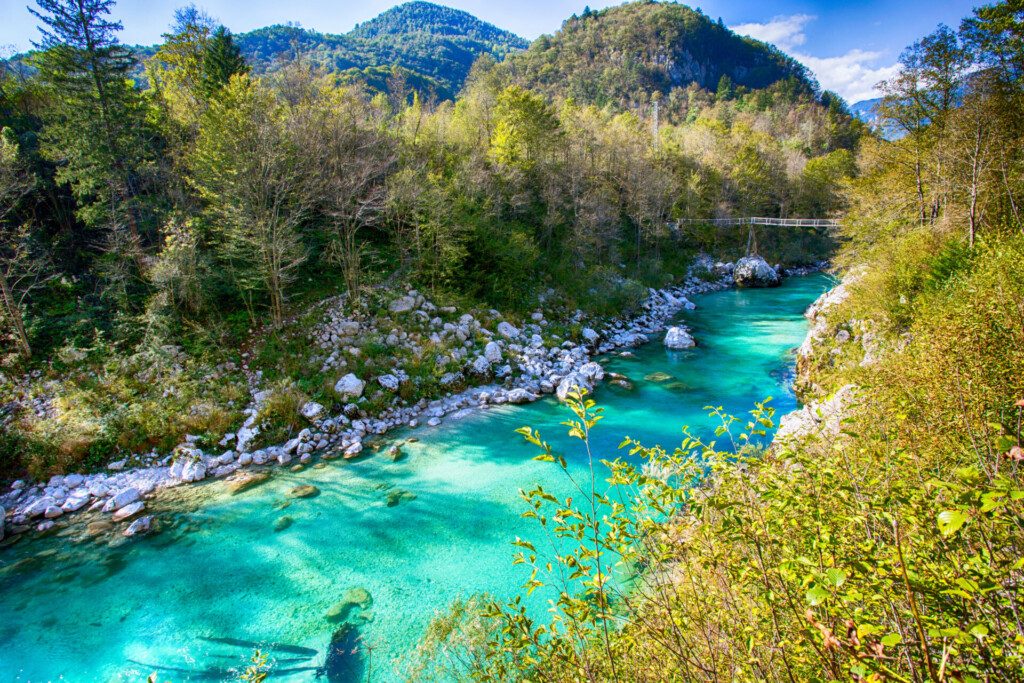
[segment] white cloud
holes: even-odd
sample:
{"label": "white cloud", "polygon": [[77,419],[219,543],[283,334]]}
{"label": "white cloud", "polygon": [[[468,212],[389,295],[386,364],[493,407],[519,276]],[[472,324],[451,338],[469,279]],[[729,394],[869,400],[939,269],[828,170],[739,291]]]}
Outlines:
{"label": "white cloud", "polygon": [[786,16],[776,16],[767,22],[761,23],[754,22],[737,25],[731,28],[737,33],[749,36],[758,40],[774,44],[782,49],[787,50],[803,44],[807,40],[803,28],[817,17],[813,15],[801,14]]}
{"label": "white cloud", "polygon": [[871,66],[881,57],[881,53],[855,49],[839,56],[822,58],[796,53],[792,55],[809,68],[815,75],[823,88],[838,93],[851,103],[881,96],[876,84],[894,76],[899,68],[897,64]]}
{"label": "white cloud", "polygon": [[835,57],[818,57],[806,54],[796,49],[806,42],[805,27],[817,17],[812,15],[796,14],[787,16],[777,16],[764,23],[750,22],[731,27],[736,33],[774,44],[808,67],[814,74],[823,88],[838,93],[851,103],[880,96],[876,84],[892,77],[898,70],[896,63],[877,66],[883,53],[854,49]]}

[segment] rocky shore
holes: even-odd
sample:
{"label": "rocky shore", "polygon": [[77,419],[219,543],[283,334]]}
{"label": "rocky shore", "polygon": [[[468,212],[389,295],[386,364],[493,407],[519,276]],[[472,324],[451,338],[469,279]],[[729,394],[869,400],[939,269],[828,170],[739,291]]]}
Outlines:
{"label": "rocky shore", "polygon": [[[371,417],[356,402],[367,388],[367,380],[347,372],[336,382],[335,391],[346,402],[342,413],[328,416],[322,404],[309,402],[300,409],[311,425],[285,444],[259,449],[249,448],[258,430],[256,416],[262,396],[255,390],[245,425],[220,443],[226,449],[219,453],[206,453],[191,438],[149,466],[128,468],[124,461],[109,463],[107,473],[58,475],[45,482],[16,481],[0,497],[0,543],[29,532],[52,532],[69,516],[83,511],[98,513],[105,529],[118,528],[125,537],[145,533],[153,527],[153,518],[146,514],[146,498],[159,490],[214,478],[226,478],[229,487],[240,490],[264,474],[253,467],[307,463],[315,456],[325,459],[361,457],[369,439],[400,427],[433,427],[497,405],[527,403],[553,393],[563,400],[573,388],[593,389],[606,375],[594,356],[647,343],[681,309],[694,307],[687,297],[734,286],[734,263],[714,263],[702,257],[683,285],[649,291],[639,316],[614,319],[594,327],[582,327],[581,342],[546,343],[542,334],[548,323],[540,310],[532,315],[530,323],[517,327],[503,320],[491,330],[471,314],[465,314],[455,323],[440,323],[436,307],[414,290],[397,296],[388,307],[391,314],[423,320],[437,328],[433,334],[466,342],[458,350],[467,369],[450,384],[483,383],[432,401],[421,400],[411,405],[394,405]],[[313,334],[324,353],[324,370],[345,371],[338,351],[364,323],[333,312]],[[409,378],[398,368],[371,380],[394,392]],[[685,328],[673,328],[672,344],[684,349],[693,342]],[[476,334],[490,340],[474,353],[468,339]],[[787,274],[800,275],[819,270],[820,266],[790,270]],[[582,326],[583,314],[577,310],[571,322]],[[390,343],[404,343],[395,332]]]}
{"label": "rocky shore", "polygon": [[844,354],[846,345],[855,343],[864,353],[860,365],[867,366],[874,362],[878,353],[878,346],[869,321],[852,320],[840,322],[834,319],[835,309],[849,297],[849,287],[856,279],[857,275],[848,275],[837,286],[821,295],[804,313],[810,324],[807,335],[797,351],[797,384],[804,394],[812,398],[804,406],[781,417],[774,441],[775,445],[784,445],[810,439],[834,439],[840,435],[843,417],[858,398],[858,386],[851,384],[844,385],[830,395],[826,395],[816,382],[811,369],[813,361],[823,358],[828,362]]}

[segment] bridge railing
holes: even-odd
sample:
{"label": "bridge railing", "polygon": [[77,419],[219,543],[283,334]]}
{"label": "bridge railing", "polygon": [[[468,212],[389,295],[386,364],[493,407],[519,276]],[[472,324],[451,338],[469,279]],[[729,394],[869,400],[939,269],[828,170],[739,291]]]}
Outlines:
{"label": "bridge railing", "polygon": [[779,227],[835,228],[839,226],[839,220],[829,219],[787,218],[757,217],[743,217],[741,218],[694,219],[680,219],[675,222],[676,225],[684,225],[701,224],[717,226],[734,226],[755,225]]}

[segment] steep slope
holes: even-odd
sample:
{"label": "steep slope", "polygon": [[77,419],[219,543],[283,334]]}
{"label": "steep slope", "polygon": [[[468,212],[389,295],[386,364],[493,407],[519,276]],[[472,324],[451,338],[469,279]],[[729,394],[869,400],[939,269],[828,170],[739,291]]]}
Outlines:
{"label": "steep slope", "polygon": [[559,94],[599,105],[628,102],[641,93],[663,92],[694,83],[705,89],[715,90],[723,76],[727,76],[734,85],[761,89],[777,82],[791,79],[796,89],[813,92],[817,85],[803,66],[770,45],[737,35],[720,23],[713,21],[699,11],[676,3],[644,0],[570,18],[554,36],[541,36],[525,53],[510,57],[506,64],[518,82],[554,95]]}
{"label": "steep slope", "polygon": [[322,68],[332,71],[379,79],[382,67],[395,67],[411,81],[433,86],[440,97],[452,97],[461,87],[474,61],[482,54],[490,54],[500,60],[529,46],[526,40],[483,21],[466,12],[425,2],[417,1],[398,6],[342,35],[321,33],[292,26],[273,26],[238,35],[238,43],[256,72],[272,71],[281,60],[298,51]]}

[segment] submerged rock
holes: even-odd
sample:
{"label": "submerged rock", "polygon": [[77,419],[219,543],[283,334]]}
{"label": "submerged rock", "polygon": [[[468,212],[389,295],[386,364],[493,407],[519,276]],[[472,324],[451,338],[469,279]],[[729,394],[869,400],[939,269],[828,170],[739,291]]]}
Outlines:
{"label": "submerged rock", "polygon": [[363,646],[362,638],[356,625],[345,623],[332,636],[327,652],[324,665],[317,673],[317,678],[326,677],[327,683],[348,683],[362,680],[365,675],[365,663],[362,653]]}
{"label": "submerged rock", "polygon": [[240,472],[225,482],[227,490],[233,495],[237,494],[255,487],[265,482],[270,479],[270,474],[266,472]]}
{"label": "submerged rock", "polygon": [[301,485],[291,489],[291,490],[289,495],[296,498],[309,498],[317,496],[320,494],[320,489],[312,485]]}
{"label": "submerged rock", "polygon": [[291,516],[286,515],[279,518],[274,522],[273,527],[273,532],[280,532],[288,528],[293,524],[294,520]]}
{"label": "submerged rock", "polygon": [[673,379],[673,376],[663,372],[658,371],[647,374],[644,378],[646,381],[658,383],[669,381]]}
{"label": "submerged rock", "polygon": [[773,268],[760,256],[748,256],[737,261],[732,273],[738,287],[775,287],[781,285],[781,279],[777,271]]}
{"label": "submerged rock", "polygon": [[153,527],[153,521],[154,519],[152,515],[147,515],[135,520],[123,533],[124,536],[129,537],[149,533]]}
{"label": "submerged rock", "polygon": [[102,519],[100,520],[95,520],[89,523],[86,528],[86,534],[89,536],[97,536],[108,532],[113,529],[113,524],[110,520]]}
{"label": "submerged rock", "polygon": [[385,503],[386,502],[387,507],[395,507],[404,502],[408,502],[416,499],[417,496],[413,493],[409,491],[401,489],[395,489],[388,492]]}
{"label": "submerged rock", "polygon": [[354,612],[365,610],[372,606],[373,601],[370,593],[364,587],[356,587],[348,589],[342,599],[327,611],[326,616],[328,621],[336,622],[347,621],[352,616]]}
{"label": "submerged rock", "polygon": [[630,379],[624,375],[617,373],[609,373],[609,383],[614,386],[630,391],[634,389],[634,385]]}

